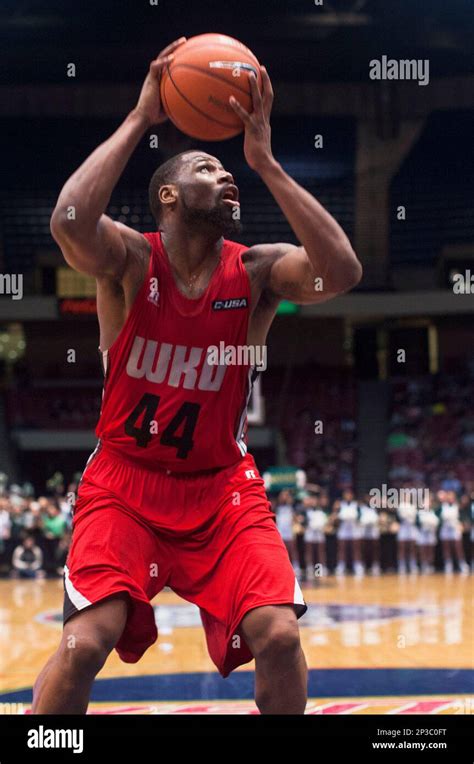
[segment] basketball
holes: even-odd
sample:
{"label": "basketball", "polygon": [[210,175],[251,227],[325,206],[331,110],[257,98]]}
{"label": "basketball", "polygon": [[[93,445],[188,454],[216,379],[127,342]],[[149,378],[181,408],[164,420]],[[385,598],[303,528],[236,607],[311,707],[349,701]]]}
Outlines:
{"label": "basketball", "polygon": [[194,138],[209,141],[221,141],[235,136],[244,130],[242,122],[229,104],[229,98],[232,94],[248,112],[252,112],[252,104],[249,75],[252,70],[255,74],[260,91],[262,86],[259,62],[253,53],[238,40],[222,34],[208,33],[191,38],[176,51],[174,58],[163,73],[161,84],[161,96],[164,109],[175,126],[184,133]]}

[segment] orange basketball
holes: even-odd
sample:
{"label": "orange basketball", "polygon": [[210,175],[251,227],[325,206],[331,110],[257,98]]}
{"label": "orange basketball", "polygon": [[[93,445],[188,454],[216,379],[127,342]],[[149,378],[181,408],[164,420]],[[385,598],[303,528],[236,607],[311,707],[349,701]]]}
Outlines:
{"label": "orange basketball", "polygon": [[163,107],[171,120],[183,133],[200,140],[217,141],[230,138],[242,132],[243,124],[228,102],[232,94],[248,112],[252,112],[252,103],[249,78],[251,70],[256,74],[258,86],[261,91],[262,83],[259,62],[252,52],[240,42],[226,35],[210,33],[189,38],[174,54],[174,58],[162,73],[161,94]]}

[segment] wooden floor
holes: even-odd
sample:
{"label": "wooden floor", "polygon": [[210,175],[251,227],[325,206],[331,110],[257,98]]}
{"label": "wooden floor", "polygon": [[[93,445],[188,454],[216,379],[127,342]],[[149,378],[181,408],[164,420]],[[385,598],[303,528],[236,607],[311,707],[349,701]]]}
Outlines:
{"label": "wooden floor", "polygon": [[[302,586],[309,609],[300,621],[302,642],[310,671],[308,713],[474,713],[474,704],[470,698],[473,682],[472,577],[435,575],[427,576],[400,576],[328,578],[316,586]],[[225,680],[220,678],[208,656],[198,610],[166,590],[154,600],[160,637],[137,664],[123,664],[114,651],[95,683],[90,713],[256,713],[252,698],[252,663],[242,667]],[[56,648],[61,635],[62,580],[37,581],[0,581],[0,704],[11,704],[13,712],[28,713],[32,686],[41,667]]]}

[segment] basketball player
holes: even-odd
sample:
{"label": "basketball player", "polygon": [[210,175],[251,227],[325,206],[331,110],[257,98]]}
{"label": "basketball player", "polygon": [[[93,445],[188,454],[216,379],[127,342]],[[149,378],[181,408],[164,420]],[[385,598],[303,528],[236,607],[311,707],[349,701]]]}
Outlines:
{"label": "basketball player", "polygon": [[[245,127],[244,152],[249,166],[264,180],[302,245],[272,244],[247,248],[226,238],[237,231],[238,190],[233,178],[216,157],[195,149],[172,158],[156,171],[150,183],[150,203],[160,231],[144,235],[110,219],[105,213],[113,190],[137,144],[150,127],[166,120],[160,101],[160,74],[183,38],[170,45],[151,64],[137,104],[114,134],[94,151],[64,185],[52,217],[51,230],[71,268],[96,277],[100,343],[105,379],[100,419],[96,431],[99,441],[83,472],[75,507],[72,543],[65,570],[64,628],[61,643],[34,684],[34,713],[86,713],[92,682],[114,647],[122,660],[134,664],[158,638],[151,600],[166,586],[200,608],[209,654],[223,677],[254,657],[256,704],[262,713],[303,713],[306,701],[306,666],[296,620],[307,610],[288,555],[274,521],[259,472],[246,446],[246,404],[255,370],[243,365],[211,365],[207,349],[220,346],[262,345],[281,298],[307,304],[328,299],[355,286],[362,270],[344,232],[321,204],[287,175],[272,155],[270,138],[271,84],[265,69],[262,95],[252,77],[253,114],[232,102]],[[325,292],[314,291],[315,278],[322,276]]]}

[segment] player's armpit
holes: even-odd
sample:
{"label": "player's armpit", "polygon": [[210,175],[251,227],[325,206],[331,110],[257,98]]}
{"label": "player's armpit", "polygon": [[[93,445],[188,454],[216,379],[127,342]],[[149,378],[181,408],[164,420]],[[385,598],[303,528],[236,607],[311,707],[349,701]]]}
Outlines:
{"label": "player's armpit", "polygon": [[[323,274],[318,274],[312,265],[304,248],[285,243],[257,245],[249,249],[248,254],[255,262],[255,266],[260,277],[261,287],[282,299],[286,299],[299,304],[312,304],[327,301],[335,297],[345,290],[336,291],[325,279]],[[352,284],[348,284],[347,289],[351,288]]]}
{"label": "player's armpit", "polygon": [[120,281],[125,270],[128,252],[132,249],[146,246],[147,242],[143,235],[124,225],[114,221],[106,215],[102,215],[97,224],[90,229],[74,220],[69,220],[61,212],[55,211],[51,219],[51,233],[59,246],[67,263],[74,269],[82,273],[95,277],[110,276]]}

